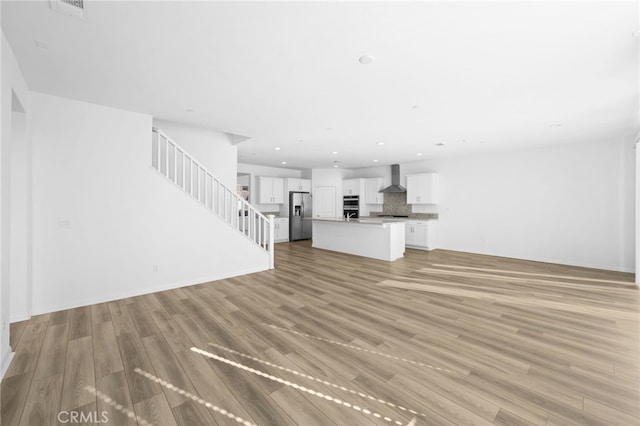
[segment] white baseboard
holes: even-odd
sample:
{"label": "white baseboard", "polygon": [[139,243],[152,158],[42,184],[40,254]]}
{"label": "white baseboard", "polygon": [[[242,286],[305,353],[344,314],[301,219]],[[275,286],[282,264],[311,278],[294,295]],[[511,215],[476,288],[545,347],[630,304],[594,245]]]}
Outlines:
{"label": "white baseboard", "polygon": [[20,313],[16,314],[11,314],[10,317],[10,323],[20,322],[23,321],[27,320],[31,318],[31,314],[27,313]]}
{"label": "white baseboard", "polygon": [[0,378],[1,380],[8,369],[8,368],[15,354],[16,353],[9,351],[3,357],[0,366]]}
{"label": "white baseboard", "polygon": [[187,281],[168,284],[155,287],[151,287],[118,293],[102,298],[91,298],[75,300],[62,304],[46,306],[47,307],[34,308],[32,315],[38,315],[85,306],[113,301],[158,292],[194,285],[200,284],[248,274],[270,270],[267,264],[265,267],[256,268],[208,277],[204,277]]}

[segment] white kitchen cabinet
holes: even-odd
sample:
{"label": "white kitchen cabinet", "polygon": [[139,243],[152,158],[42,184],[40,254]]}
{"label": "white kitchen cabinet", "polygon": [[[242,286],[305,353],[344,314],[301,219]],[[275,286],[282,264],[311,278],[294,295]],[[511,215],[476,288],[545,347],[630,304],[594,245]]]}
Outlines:
{"label": "white kitchen cabinet", "polygon": [[407,204],[437,204],[439,200],[438,175],[437,173],[424,173],[420,174],[413,174],[407,175]]}
{"label": "white kitchen cabinet", "polygon": [[311,179],[287,178],[286,179],[285,185],[287,196],[289,191],[306,192],[311,192]]}
{"label": "white kitchen cabinet", "polygon": [[284,179],[282,178],[274,177],[258,176],[258,204],[282,204],[284,201]]}
{"label": "white kitchen cabinet", "polygon": [[274,242],[283,242],[289,240],[289,218],[275,218],[274,221]]}
{"label": "white kitchen cabinet", "polygon": [[301,187],[301,191],[306,192],[311,192],[311,187],[312,187],[310,179],[301,179],[301,183],[300,181]]}
{"label": "white kitchen cabinet", "polygon": [[376,178],[369,178],[365,179],[365,204],[384,204],[384,194],[379,192],[383,187],[383,178],[380,177]]}
{"label": "white kitchen cabinet", "polygon": [[435,221],[432,220],[428,221],[417,221],[411,220],[406,222],[405,227],[405,242],[406,246],[425,250],[433,250],[436,245]]}
{"label": "white kitchen cabinet", "polygon": [[356,178],[354,179],[347,179],[343,180],[343,195],[361,195],[363,183],[363,179]]}

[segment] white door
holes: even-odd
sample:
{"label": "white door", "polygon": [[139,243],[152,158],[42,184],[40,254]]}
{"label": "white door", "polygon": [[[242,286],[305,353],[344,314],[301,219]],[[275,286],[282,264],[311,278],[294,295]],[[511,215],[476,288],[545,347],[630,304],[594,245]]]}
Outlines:
{"label": "white door", "polygon": [[314,217],[338,217],[336,210],[336,187],[330,186],[321,186],[317,188],[313,198],[315,203],[314,210]]}

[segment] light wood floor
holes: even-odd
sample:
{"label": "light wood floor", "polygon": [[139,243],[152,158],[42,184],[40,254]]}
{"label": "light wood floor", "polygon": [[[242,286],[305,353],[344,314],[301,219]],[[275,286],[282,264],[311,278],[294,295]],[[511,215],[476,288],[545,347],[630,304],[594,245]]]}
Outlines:
{"label": "light wood floor", "polygon": [[638,292],[631,283],[632,275],[444,251],[426,252],[408,249],[405,258],[391,263],[312,249],[308,241],[276,245],[276,270],[34,317],[11,326],[11,345],[17,353],[1,385],[2,425],[36,425],[71,424],[69,416],[83,414],[87,424],[139,425],[294,425],[491,425],[640,425]]}

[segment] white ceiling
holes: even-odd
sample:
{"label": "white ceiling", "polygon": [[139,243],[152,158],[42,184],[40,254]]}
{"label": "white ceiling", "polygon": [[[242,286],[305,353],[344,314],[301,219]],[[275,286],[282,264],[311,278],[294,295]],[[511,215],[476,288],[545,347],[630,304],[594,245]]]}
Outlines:
{"label": "white ceiling", "polygon": [[[86,21],[51,12],[46,1],[2,1],[2,26],[31,90],[151,114],[158,118],[197,125],[251,137],[238,146],[239,162],[291,168],[329,168],[337,160],[340,167],[353,168],[413,161],[463,153],[572,142],[631,138],[639,131],[639,37],[632,35],[640,30],[638,2],[273,2],[99,1],[85,0]],[[357,59],[364,54],[376,57],[370,65],[361,65]],[[46,43],[47,49],[36,46],[36,40]]]}

